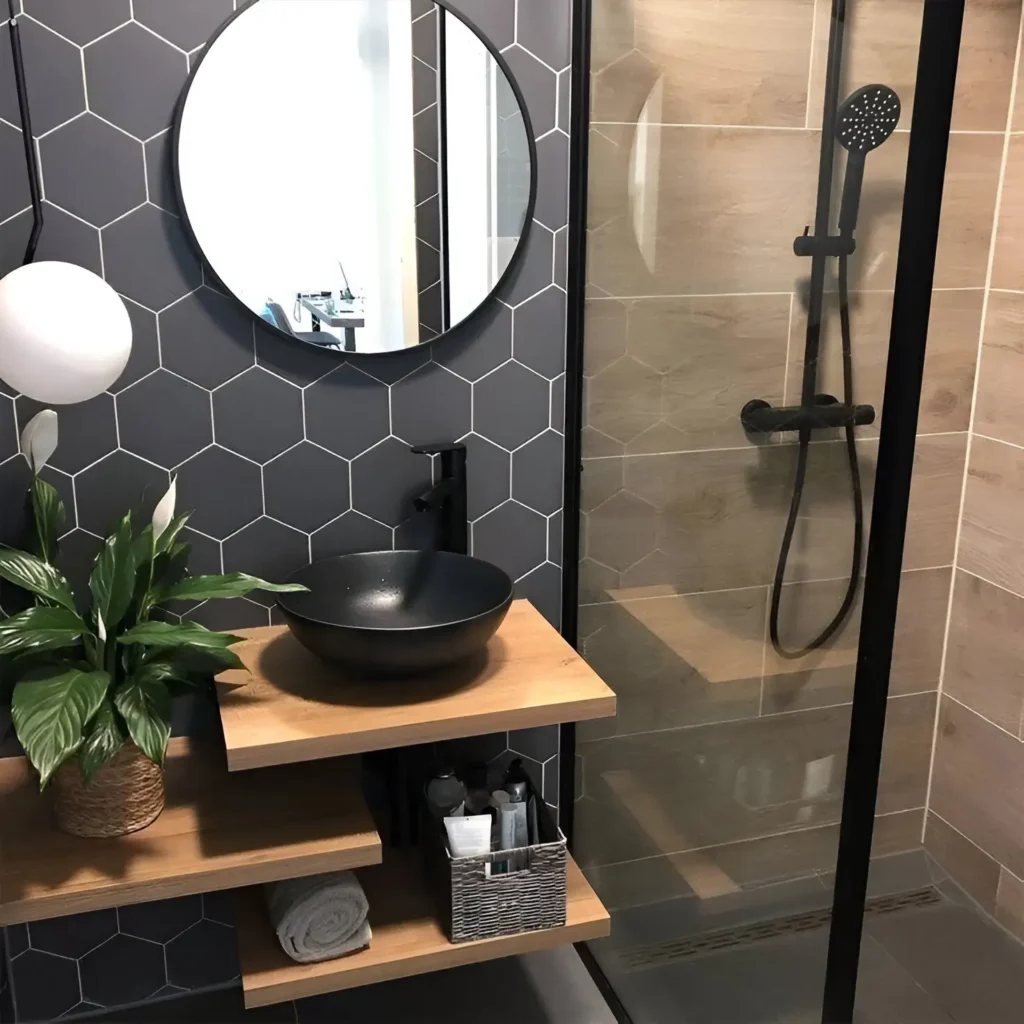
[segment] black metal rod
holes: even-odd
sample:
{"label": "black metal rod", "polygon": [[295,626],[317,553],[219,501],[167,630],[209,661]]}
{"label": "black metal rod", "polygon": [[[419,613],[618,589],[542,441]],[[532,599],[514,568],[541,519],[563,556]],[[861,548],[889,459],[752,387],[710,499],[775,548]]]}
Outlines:
{"label": "black metal rod", "polygon": [[447,32],[445,8],[438,7],[437,49],[438,129],[438,186],[440,213],[441,277],[441,334],[451,327],[450,251],[448,222],[449,200],[449,185],[448,162],[449,157],[448,134]]}
{"label": "black metal rod", "polygon": [[44,214],[42,202],[42,184],[32,128],[21,40],[14,0],[8,0],[10,18],[9,31],[16,88],[33,217],[33,225],[23,259],[23,265],[31,263],[36,253],[44,222]]}
{"label": "black metal rod", "polygon": [[853,1016],[893,645],[913,466],[945,172],[965,0],[925,0],[902,218],[883,408],[854,691],[822,1017],[823,1024],[849,1024]]}

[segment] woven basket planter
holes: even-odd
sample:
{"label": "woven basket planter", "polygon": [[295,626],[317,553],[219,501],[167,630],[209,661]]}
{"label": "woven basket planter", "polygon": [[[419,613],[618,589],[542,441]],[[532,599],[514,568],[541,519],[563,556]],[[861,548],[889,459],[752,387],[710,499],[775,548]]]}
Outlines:
{"label": "woven basket planter", "polygon": [[151,824],[163,810],[165,800],[163,769],[144,756],[136,745],[129,742],[86,783],[76,759],[68,762],[59,769],[51,783],[55,816],[58,827],[64,832],[83,837],[113,837],[137,831]]}

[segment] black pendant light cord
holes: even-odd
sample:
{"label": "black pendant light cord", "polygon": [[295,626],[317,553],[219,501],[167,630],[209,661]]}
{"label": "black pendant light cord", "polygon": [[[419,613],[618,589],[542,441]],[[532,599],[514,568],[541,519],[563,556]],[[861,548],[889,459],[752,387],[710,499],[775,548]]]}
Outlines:
{"label": "black pendant light cord", "polygon": [[33,224],[23,260],[23,265],[31,263],[35,256],[44,222],[41,179],[31,122],[20,32],[14,0],[8,0],[10,41],[21,125],[33,216]]}
{"label": "black pendant light cord", "polygon": [[[810,449],[810,431],[806,429],[800,432],[796,469],[792,497],[773,584],[769,620],[770,639],[774,650],[784,659],[797,659],[821,647],[841,628],[856,598],[863,555],[864,508],[861,478],[853,424],[845,426],[845,440],[850,471],[854,516],[853,552],[850,579],[840,608],[825,628],[803,648],[791,650],[783,647],[779,635],[779,616],[786,569],[802,502]],[[852,334],[849,309],[848,278],[848,256],[839,256],[838,279],[844,386],[844,403],[853,407],[853,391]]]}

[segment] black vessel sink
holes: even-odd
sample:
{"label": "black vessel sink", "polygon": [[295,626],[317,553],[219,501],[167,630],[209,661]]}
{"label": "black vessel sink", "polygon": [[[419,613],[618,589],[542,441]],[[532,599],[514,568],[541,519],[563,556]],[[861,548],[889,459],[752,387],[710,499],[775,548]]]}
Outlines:
{"label": "black vessel sink", "polygon": [[484,648],[504,618],[513,597],[513,584],[507,574],[492,564],[469,556],[441,550],[372,552],[344,555],[315,562],[292,575],[288,581],[308,586],[309,592],[282,595],[278,603],[295,638],[314,654],[356,672],[380,675],[403,675],[429,671],[470,656]]}

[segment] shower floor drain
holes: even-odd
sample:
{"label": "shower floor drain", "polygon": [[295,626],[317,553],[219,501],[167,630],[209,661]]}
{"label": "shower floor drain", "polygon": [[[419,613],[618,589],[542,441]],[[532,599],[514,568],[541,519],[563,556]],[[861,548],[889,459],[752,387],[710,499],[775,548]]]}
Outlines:
{"label": "shower floor drain", "polygon": [[[747,945],[774,938],[798,934],[827,926],[831,916],[830,907],[716,931],[704,932],[678,939],[624,951],[619,954],[623,966],[630,971],[659,966],[691,957]],[[903,910],[931,906],[943,901],[942,895],[932,886],[901,893],[871,898],[866,902],[865,913],[869,916],[879,916]]]}

